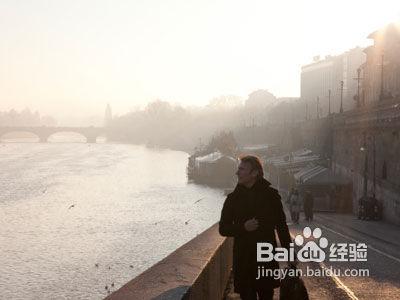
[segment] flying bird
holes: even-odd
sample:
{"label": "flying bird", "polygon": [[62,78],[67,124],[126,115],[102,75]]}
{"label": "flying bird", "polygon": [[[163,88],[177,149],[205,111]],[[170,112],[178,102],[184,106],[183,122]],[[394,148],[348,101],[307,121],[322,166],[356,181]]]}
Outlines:
{"label": "flying bird", "polygon": [[195,204],[199,202],[205,198],[201,198],[196,201],[193,203]]}
{"label": "flying bird", "polygon": [[76,204],[71,204],[73,205],[70,205],[68,209],[70,209],[76,206],[74,205]]}
{"label": "flying bird", "polygon": [[188,225],[188,223],[190,220],[190,219],[186,221],[185,220],[185,225]]}

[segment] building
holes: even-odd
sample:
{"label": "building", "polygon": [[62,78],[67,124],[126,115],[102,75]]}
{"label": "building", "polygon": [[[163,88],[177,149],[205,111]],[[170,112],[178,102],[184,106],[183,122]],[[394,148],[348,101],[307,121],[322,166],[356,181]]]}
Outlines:
{"label": "building", "polygon": [[337,56],[328,56],[323,59],[315,57],[313,63],[303,66],[301,72],[301,98],[306,115],[306,119],[314,119],[327,116],[329,112],[334,113],[350,110],[356,107],[356,102],[354,97],[357,95],[357,71],[365,61],[365,54],[362,48],[357,47]]}
{"label": "building", "polygon": [[197,183],[226,188],[230,188],[234,187],[236,183],[235,174],[238,165],[238,161],[233,157],[225,155],[218,151],[217,151],[201,156],[196,156],[196,153],[188,158],[188,164],[187,171],[188,179],[192,180]]}
{"label": "building", "polygon": [[361,98],[363,103],[368,104],[381,100],[400,97],[400,23],[392,23],[370,34],[368,38],[373,39],[374,44],[363,51],[366,53],[366,61],[362,69],[364,78],[362,82],[363,98]]}
{"label": "building", "polygon": [[301,195],[304,195],[305,191],[310,191],[314,198],[314,210],[319,211],[329,211],[348,212],[352,212],[352,202],[351,198],[352,194],[352,182],[347,178],[334,173],[329,169],[323,166],[316,164],[310,164],[303,168],[298,172],[294,174],[295,184]]}
{"label": "building", "polygon": [[271,183],[275,187],[279,190],[290,190],[295,184],[294,180],[293,175],[311,163],[316,163],[320,161],[320,156],[313,154],[311,150],[305,149],[301,149],[294,152],[289,153],[284,155],[271,157],[266,160],[264,168],[266,177]]}

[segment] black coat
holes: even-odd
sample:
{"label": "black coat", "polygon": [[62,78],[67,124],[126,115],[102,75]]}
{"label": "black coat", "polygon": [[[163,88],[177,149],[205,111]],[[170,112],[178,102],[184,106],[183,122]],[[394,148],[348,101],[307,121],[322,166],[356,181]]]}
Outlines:
{"label": "black coat", "polygon": [[[219,224],[220,235],[234,237],[233,258],[233,264],[235,292],[239,292],[249,286],[257,287],[274,288],[279,286],[279,281],[270,277],[262,277],[256,281],[258,271],[258,266],[262,266],[266,269],[276,269],[280,267],[277,261],[257,263],[257,242],[268,242],[276,246],[275,230],[276,228],[282,247],[288,248],[291,241],[281,201],[281,198],[277,190],[272,188],[267,180],[263,179],[258,181],[249,189],[241,185],[237,185],[234,191],[228,195],[223,207]],[[255,231],[251,232],[246,231],[243,224],[254,217],[258,220],[259,227]]]}

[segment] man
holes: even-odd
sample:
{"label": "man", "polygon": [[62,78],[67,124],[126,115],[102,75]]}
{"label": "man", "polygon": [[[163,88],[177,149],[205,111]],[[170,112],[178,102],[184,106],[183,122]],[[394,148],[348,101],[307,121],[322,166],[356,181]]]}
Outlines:
{"label": "man", "polygon": [[291,216],[292,221],[296,224],[299,224],[299,219],[301,207],[301,200],[297,189],[293,189],[293,193],[290,196],[288,202],[289,200],[289,209]]}
{"label": "man", "polygon": [[306,221],[311,222],[313,221],[313,210],[314,200],[313,196],[310,191],[306,191],[304,199],[304,204],[303,202],[304,208],[305,217]]}
{"label": "man", "polygon": [[286,203],[288,206],[289,211],[290,213],[291,219],[294,223],[295,219],[295,217],[293,213],[292,206],[292,201],[295,190],[296,189],[292,188],[291,189],[289,193],[287,198]]}
{"label": "man", "polygon": [[276,261],[257,263],[257,243],[270,243],[276,248],[275,230],[276,228],[282,246],[288,249],[291,241],[280,197],[278,191],[272,188],[269,182],[263,178],[263,168],[258,158],[254,156],[245,156],[240,159],[240,163],[237,171],[238,183],[234,191],[228,195],[223,207],[219,224],[219,231],[221,235],[234,237],[233,257],[234,287],[235,292],[239,293],[242,300],[256,300],[258,295],[259,299],[273,299],[274,288],[279,287],[279,280],[269,276],[258,277],[259,268],[270,269],[278,269],[280,265]]}

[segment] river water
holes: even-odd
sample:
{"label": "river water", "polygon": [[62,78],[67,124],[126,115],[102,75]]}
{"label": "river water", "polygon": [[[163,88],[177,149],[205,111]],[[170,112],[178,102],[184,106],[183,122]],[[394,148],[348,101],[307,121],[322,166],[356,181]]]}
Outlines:
{"label": "river water", "polygon": [[141,146],[100,143],[96,144],[76,143],[2,143],[0,150],[0,299],[100,299],[107,295],[106,287],[114,283],[113,291],[218,221],[224,198],[223,191],[187,183],[186,175],[187,153],[176,151],[151,149]]}

